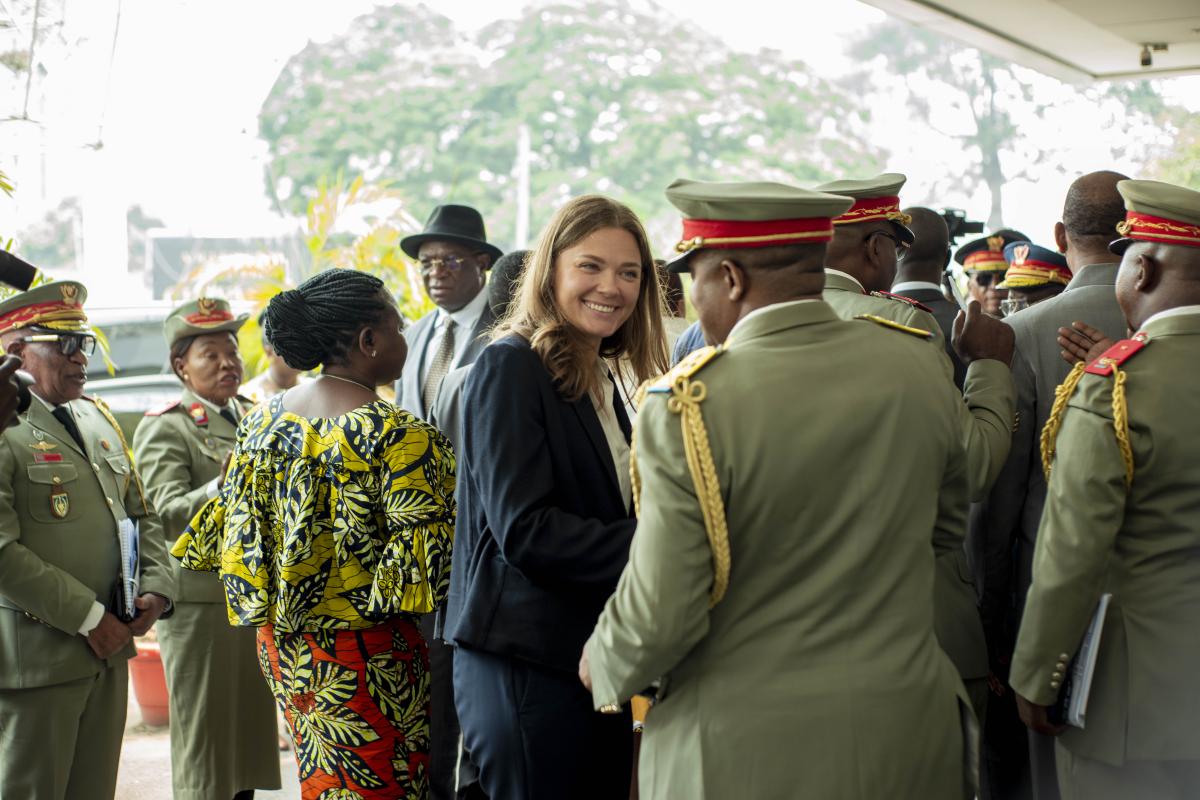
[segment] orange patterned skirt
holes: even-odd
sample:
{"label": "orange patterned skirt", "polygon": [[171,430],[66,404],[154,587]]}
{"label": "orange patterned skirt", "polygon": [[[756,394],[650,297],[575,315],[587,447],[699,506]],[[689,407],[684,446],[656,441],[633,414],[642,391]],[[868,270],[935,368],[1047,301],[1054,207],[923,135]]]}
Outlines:
{"label": "orange patterned skirt", "polygon": [[258,629],[258,652],[263,673],[290,727],[298,763],[303,800],[350,797],[368,800],[427,796],[429,751],[429,684],[427,647],[414,616],[402,616],[368,629],[293,633],[277,632],[271,624]]}

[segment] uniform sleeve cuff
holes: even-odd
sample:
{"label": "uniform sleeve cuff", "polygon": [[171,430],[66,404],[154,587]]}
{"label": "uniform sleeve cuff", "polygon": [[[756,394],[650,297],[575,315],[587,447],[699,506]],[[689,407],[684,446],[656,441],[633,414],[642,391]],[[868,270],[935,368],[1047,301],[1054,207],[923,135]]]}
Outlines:
{"label": "uniform sleeve cuff", "polygon": [[105,612],[105,607],[97,601],[93,601],[93,604],[79,629],[81,635],[86,636],[97,627],[102,619]]}
{"label": "uniform sleeve cuff", "polygon": [[585,651],[588,661],[589,675],[592,685],[593,708],[603,713],[613,713],[614,709],[619,711],[622,705],[622,699],[619,695],[616,687],[611,679],[610,672],[606,667],[604,655],[596,644],[594,639],[589,639],[585,646]]}
{"label": "uniform sleeve cuff", "polygon": [[207,500],[211,500],[218,496],[219,492],[219,478],[214,478],[205,485],[205,494]]}

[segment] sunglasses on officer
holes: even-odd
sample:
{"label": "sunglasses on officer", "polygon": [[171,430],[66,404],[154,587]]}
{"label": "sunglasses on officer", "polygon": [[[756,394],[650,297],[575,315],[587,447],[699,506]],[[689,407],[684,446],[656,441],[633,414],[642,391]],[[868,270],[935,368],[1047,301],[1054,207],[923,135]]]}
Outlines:
{"label": "sunglasses on officer", "polygon": [[979,286],[985,288],[990,286],[996,280],[999,273],[987,272],[972,272],[968,274],[970,280]]}
{"label": "sunglasses on officer", "polygon": [[82,351],[84,355],[89,356],[93,355],[96,345],[96,337],[90,334],[74,333],[44,333],[21,337],[19,341],[26,342],[57,342],[62,355],[69,356],[78,351]]}

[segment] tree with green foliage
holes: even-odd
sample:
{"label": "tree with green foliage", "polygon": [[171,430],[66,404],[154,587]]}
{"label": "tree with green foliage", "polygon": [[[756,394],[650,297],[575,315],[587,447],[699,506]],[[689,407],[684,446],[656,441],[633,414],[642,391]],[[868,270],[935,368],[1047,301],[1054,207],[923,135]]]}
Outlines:
{"label": "tree with green foliage", "polygon": [[438,202],[461,202],[479,207],[488,220],[490,237],[502,245],[512,244],[516,222],[516,181],[514,171],[520,127],[530,129],[531,231],[536,231],[568,196],[600,191],[629,203],[662,239],[675,234],[676,216],[662,197],[663,188],[678,176],[703,179],[774,179],[802,185],[880,169],[883,154],[864,139],[866,113],[852,96],[776,52],[742,53],[651,3],[593,0],[577,5],[542,5],[529,8],[519,18],[491,23],[471,39],[455,30],[450,20],[425,7],[381,7],[354,22],[350,31],[321,44],[310,44],[287,63],[260,112],[260,130],[270,149],[268,184],[281,209],[297,213],[311,197],[302,189],[339,170],[361,172],[370,180],[387,180],[420,219]]}

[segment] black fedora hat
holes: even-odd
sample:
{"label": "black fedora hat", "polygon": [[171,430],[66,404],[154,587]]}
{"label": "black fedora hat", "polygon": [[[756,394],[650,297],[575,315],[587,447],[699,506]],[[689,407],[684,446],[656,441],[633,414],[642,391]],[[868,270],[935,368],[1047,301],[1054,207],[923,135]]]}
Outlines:
{"label": "black fedora hat", "polygon": [[400,245],[403,252],[413,259],[417,258],[421,244],[427,241],[437,240],[455,242],[478,248],[492,256],[493,262],[502,255],[502,250],[486,242],[486,233],[483,218],[477,210],[467,205],[437,205],[428,219],[425,228],[421,233],[408,236],[401,240]]}

